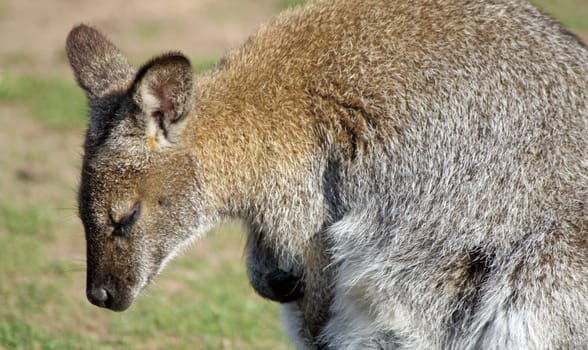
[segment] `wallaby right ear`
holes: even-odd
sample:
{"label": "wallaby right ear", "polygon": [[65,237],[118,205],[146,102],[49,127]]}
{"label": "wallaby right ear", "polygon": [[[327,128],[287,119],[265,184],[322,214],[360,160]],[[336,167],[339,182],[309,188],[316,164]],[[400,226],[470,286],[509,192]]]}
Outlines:
{"label": "wallaby right ear", "polygon": [[109,93],[118,90],[126,90],[132,81],[136,71],[131,65],[128,60],[117,47],[112,44],[105,36],[95,29],[85,25],[80,25],[73,28],[67,37],[66,46],[66,50],[69,61],[79,85],[85,90],[89,98],[93,99],[104,96]]}

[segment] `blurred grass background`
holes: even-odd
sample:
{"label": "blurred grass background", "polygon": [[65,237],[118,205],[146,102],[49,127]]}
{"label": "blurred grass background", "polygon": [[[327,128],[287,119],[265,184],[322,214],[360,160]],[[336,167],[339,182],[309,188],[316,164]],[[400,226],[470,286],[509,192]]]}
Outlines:
{"label": "blurred grass background", "polygon": [[[114,39],[124,51],[128,43],[131,58],[145,58],[167,49],[185,49],[192,58],[197,73],[211,67],[226,49],[237,45],[262,21],[283,8],[300,5],[304,0],[222,0],[222,6],[212,1],[192,0],[200,4],[178,20],[172,14],[129,12],[124,27],[107,15],[100,17],[98,10],[88,9],[89,18],[69,17],[69,22],[59,18],[70,12],[82,11],[66,0],[50,0],[48,7],[37,8],[17,0],[0,0],[0,42],[25,41],[22,49],[17,42],[0,52],[0,349],[292,349],[280,324],[277,305],[264,301],[251,290],[246,277],[243,247],[246,240],[239,224],[229,224],[217,229],[173,262],[164,273],[136,302],[128,312],[115,313],[92,306],[85,300],[85,248],[81,226],[76,216],[75,195],[86,109],[85,97],[75,84],[64,58],[63,43],[68,29],[80,21],[96,22],[106,33],[117,35]],[[582,38],[588,38],[588,0],[534,0],[536,4],[559,19]],[[31,23],[47,23],[23,39],[19,38],[21,24],[24,33],[28,17]],[[55,41],[49,38],[53,22],[61,22]],[[21,10],[28,15],[18,22],[14,17]],[[209,42],[195,42],[195,37],[211,38]],[[172,5],[184,6],[181,0],[170,1]],[[102,6],[115,0],[107,0],[94,6]]]}

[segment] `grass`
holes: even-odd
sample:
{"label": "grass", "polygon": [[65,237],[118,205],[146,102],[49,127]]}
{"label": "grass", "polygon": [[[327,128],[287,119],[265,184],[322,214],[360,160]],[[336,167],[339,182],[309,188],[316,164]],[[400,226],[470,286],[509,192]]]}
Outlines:
{"label": "grass", "polygon": [[[59,225],[59,220],[48,217],[37,209],[19,209],[3,204],[0,213],[0,258],[2,282],[0,286],[0,349],[165,349],[287,349],[285,336],[279,323],[277,306],[262,300],[255,295],[248,284],[241,252],[243,241],[242,231],[236,226],[226,226],[212,233],[202,244],[214,249],[214,254],[198,255],[187,253],[172,264],[163,276],[141,296],[126,313],[116,313],[91,306],[85,299],[83,289],[84,270],[82,262],[66,256],[51,255],[51,245],[62,238],[53,235]],[[79,246],[84,243],[78,237]],[[217,252],[221,258],[213,257]]]}
{"label": "grass", "polygon": [[26,206],[28,207],[20,208],[5,203],[0,205],[0,228],[7,232],[17,232],[24,237],[33,237],[33,236],[46,238],[48,230],[49,215],[50,214],[36,207]]}
{"label": "grass", "polygon": [[12,104],[25,106],[28,110],[30,115],[36,119],[55,129],[80,128],[86,124],[86,101],[83,93],[74,83],[56,79],[33,76],[9,74],[0,74],[0,103]]}
{"label": "grass", "polygon": [[87,348],[92,345],[79,335],[73,334],[66,334],[58,338],[54,337],[37,329],[33,325],[15,320],[10,320],[5,324],[0,324],[0,344],[9,349],[41,349],[45,350],[60,349],[76,349]]}
{"label": "grass", "polygon": [[588,1],[584,0],[531,0],[532,3],[539,7],[545,12],[560,20],[564,25],[573,31],[582,33],[586,39],[588,36]]}
{"label": "grass", "polygon": [[163,28],[161,24],[157,22],[153,21],[144,21],[137,24],[136,32],[138,37],[146,41],[155,39],[162,34]]}
{"label": "grass", "polygon": [[308,0],[280,0],[278,4],[278,8],[282,10],[287,8],[299,6],[303,5]]}
{"label": "grass", "polygon": [[193,67],[194,72],[198,74],[206,71],[212,68],[216,65],[217,65],[220,60],[221,59],[215,58],[193,58],[195,59],[191,59],[192,69]]}

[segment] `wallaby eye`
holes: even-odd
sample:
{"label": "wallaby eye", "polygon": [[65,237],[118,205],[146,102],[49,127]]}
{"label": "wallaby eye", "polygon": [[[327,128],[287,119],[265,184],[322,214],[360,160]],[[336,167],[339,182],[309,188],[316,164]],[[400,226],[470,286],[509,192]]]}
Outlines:
{"label": "wallaby eye", "polygon": [[123,237],[127,235],[130,228],[135,224],[139,217],[141,209],[141,203],[137,202],[129,212],[117,223],[115,223],[114,229],[112,235],[114,236]]}

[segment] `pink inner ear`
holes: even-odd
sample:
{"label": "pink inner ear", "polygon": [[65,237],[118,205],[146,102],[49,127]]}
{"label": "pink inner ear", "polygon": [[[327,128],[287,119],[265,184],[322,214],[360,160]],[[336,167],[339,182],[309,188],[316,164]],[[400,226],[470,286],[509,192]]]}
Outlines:
{"label": "pink inner ear", "polygon": [[154,58],[140,69],[135,78],[132,88],[133,96],[142,108],[151,113],[155,109],[161,111],[163,124],[167,126],[179,121],[189,109],[191,105],[193,82],[193,74],[188,60],[182,54],[169,54]]}
{"label": "pink inner ear", "polygon": [[151,91],[156,97],[160,104],[160,109],[163,114],[163,117],[169,122],[175,122],[178,118],[178,113],[176,113],[176,109],[174,103],[174,99],[173,86],[178,83],[172,79],[167,79],[159,83],[152,87]]}

